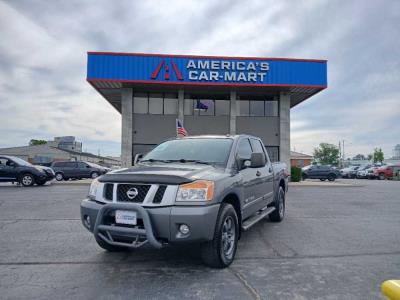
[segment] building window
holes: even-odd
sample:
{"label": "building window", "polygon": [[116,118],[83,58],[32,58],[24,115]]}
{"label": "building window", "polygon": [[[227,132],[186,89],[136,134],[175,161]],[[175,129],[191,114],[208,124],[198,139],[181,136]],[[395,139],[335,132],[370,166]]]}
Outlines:
{"label": "building window", "polygon": [[266,149],[270,158],[271,162],[275,162],[279,161],[279,147],[277,146],[265,146]]}
{"label": "building window", "polygon": [[194,100],[192,99],[185,99],[184,102],[184,115],[193,115],[193,104]]}
{"label": "building window", "polygon": [[279,116],[279,108],[278,110],[279,105],[278,101],[274,100],[238,100],[238,109],[237,116],[264,117],[275,117]]}
{"label": "building window", "polygon": [[270,100],[272,101],[265,101],[265,116],[270,117],[278,117],[279,115],[279,105],[278,101],[274,100]]}
{"label": "building window", "polygon": [[215,114],[215,107],[214,100],[204,99],[199,99],[194,101],[194,113],[195,115],[206,116],[214,116]]}
{"label": "building window", "polygon": [[167,115],[177,115],[178,113],[178,103],[177,94],[165,94],[164,97],[164,114]]}
{"label": "building window", "polygon": [[264,116],[264,105],[265,101],[249,101],[249,116]]}
{"label": "building window", "polygon": [[147,93],[135,93],[134,96],[134,105],[133,109],[134,113],[139,114],[147,114],[148,112],[148,97]]}
{"label": "building window", "polygon": [[230,101],[228,100],[215,100],[215,115],[218,116],[229,116],[230,114]]}
{"label": "building window", "polygon": [[237,102],[239,102],[238,111],[237,115],[240,116],[249,116],[249,101],[247,100],[241,100]]}
{"label": "building window", "polygon": [[156,94],[150,93],[149,96],[149,113],[152,114],[163,114],[163,95],[161,94]]}

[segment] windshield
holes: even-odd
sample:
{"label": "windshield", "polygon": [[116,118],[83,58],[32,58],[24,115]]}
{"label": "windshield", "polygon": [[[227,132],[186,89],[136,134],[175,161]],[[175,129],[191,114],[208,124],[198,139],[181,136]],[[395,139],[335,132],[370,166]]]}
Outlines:
{"label": "windshield", "polygon": [[89,166],[99,168],[103,168],[103,167],[97,164],[89,162],[86,162]]}
{"label": "windshield", "polygon": [[28,162],[24,160],[17,157],[12,157],[12,160],[16,163],[21,166],[31,166],[33,165]]}
{"label": "windshield", "polygon": [[233,141],[232,139],[224,138],[199,138],[197,139],[181,139],[168,141],[159,145],[146,155],[143,157],[142,161],[155,161],[159,160],[168,162],[169,161],[182,161],[180,162],[191,161],[220,164],[226,164]]}

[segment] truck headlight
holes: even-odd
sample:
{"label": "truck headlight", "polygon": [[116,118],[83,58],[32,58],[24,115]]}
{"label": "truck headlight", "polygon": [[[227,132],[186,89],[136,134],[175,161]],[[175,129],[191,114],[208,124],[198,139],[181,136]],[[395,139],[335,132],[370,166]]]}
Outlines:
{"label": "truck headlight", "polygon": [[100,183],[97,178],[93,180],[90,186],[89,191],[89,198],[94,200],[95,199],[98,188],[100,185]]}
{"label": "truck headlight", "polygon": [[177,193],[176,202],[191,201],[209,201],[213,199],[214,191],[214,181],[199,180],[191,183],[180,185]]}

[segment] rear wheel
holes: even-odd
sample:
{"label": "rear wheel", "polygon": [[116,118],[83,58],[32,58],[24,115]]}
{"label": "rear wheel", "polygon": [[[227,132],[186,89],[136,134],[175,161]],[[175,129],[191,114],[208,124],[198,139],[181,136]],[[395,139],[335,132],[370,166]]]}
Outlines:
{"label": "rear wheel", "polygon": [[58,181],[62,181],[64,178],[63,174],[61,173],[56,173],[55,175],[55,179]]}
{"label": "rear wheel", "polygon": [[129,249],[125,247],[116,246],[109,244],[100,238],[99,237],[95,237],[97,243],[100,247],[109,252],[117,252],[126,251]]}
{"label": "rear wheel", "polygon": [[20,183],[24,186],[32,186],[35,182],[34,178],[32,174],[26,173],[21,176]]}
{"label": "rear wheel", "polygon": [[335,181],[336,177],[334,174],[329,174],[327,178],[329,181]]}
{"label": "rear wheel", "polygon": [[94,179],[98,177],[99,175],[99,173],[97,172],[92,172],[91,174],[91,178]]}
{"label": "rear wheel", "polygon": [[230,204],[222,203],[219,211],[219,215],[217,219],[213,240],[202,244],[201,247],[201,255],[204,263],[210,267],[219,268],[224,268],[229,266],[233,261],[236,253],[239,230],[238,218],[234,207]]}
{"label": "rear wheel", "polygon": [[379,180],[385,180],[386,178],[384,173],[380,173],[379,176]]}

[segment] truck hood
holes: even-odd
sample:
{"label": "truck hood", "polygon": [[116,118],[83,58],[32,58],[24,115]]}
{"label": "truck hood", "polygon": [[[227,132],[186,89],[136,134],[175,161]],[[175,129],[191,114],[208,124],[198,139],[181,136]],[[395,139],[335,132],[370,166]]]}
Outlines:
{"label": "truck hood", "polygon": [[195,180],[202,179],[214,180],[218,177],[224,175],[224,169],[222,168],[209,165],[182,163],[154,163],[150,164],[143,164],[130,168],[113,171],[98,178],[100,182],[115,182],[119,183],[123,182],[132,183],[149,183],[172,184],[181,184],[191,182]]}

